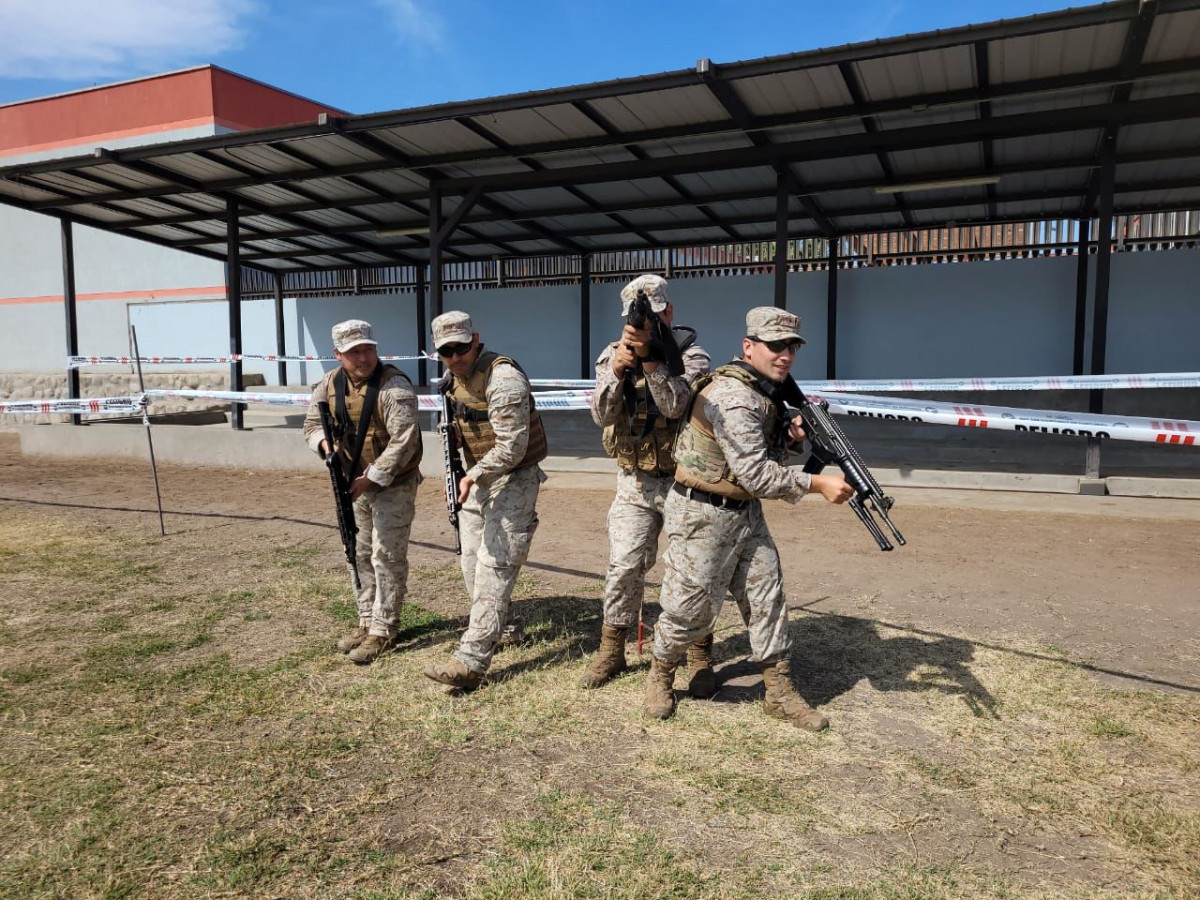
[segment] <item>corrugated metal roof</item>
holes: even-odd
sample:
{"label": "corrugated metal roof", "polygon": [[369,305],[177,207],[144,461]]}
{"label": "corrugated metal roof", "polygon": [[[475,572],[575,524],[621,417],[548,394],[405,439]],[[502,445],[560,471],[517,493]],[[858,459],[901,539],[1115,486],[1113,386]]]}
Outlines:
{"label": "corrugated metal roof", "polygon": [[0,201],[222,259],[228,206],[236,202],[245,259],[255,266],[282,268],[425,263],[437,225],[429,216],[433,195],[440,196],[445,261],[536,253],[581,254],[602,250],[774,238],[779,178],[784,179],[789,237],[827,236],[861,230],[1034,217],[1090,215],[1096,202],[1096,174],[1107,161],[1114,165],[1116,212],[1194,207],[1200,182],[1200,0],[1119,1],[1092,7],[737,63],[523,94],[125,149],[0,169]]}

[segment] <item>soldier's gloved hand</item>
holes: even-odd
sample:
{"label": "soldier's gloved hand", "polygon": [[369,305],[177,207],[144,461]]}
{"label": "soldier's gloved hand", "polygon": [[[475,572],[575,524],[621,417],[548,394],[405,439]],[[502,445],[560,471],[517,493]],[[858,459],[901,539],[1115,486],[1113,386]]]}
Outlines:
{"label": "soldier's gloved hand", "polygon": [[854,494],[853,489],[842,476],[830,474],[812,474],[810,478],[810,489],[818,492],[828,501],[834,504],[842,504],[849,500]]}

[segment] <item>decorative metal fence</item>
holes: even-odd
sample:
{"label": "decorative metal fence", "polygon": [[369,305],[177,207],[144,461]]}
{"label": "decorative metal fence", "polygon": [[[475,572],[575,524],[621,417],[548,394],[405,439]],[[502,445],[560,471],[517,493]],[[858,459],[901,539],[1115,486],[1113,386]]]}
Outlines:
{"label": "decorative metal fence", "polygon": [[[1067,256],[1079,253],[1079,220],[1071,218],[1022,222],[909,229],[848,235],[838,238],[838,265],[845,267],[945,264],[970,261]],[[592,255],[591,278],[597,282],[623,281],[641,272],[660,272],[669,277],[711,277],[745,274],[768,274],[774,271],[775,244],[772,240],[691,247],[603,252]],[[448,262],[443,265],[443,285],[445,290],[470,290],[580,283],[582,261],[576,256],[548,256]],[[414,291],[418,272],[412,265],[281,273],[282,289],[287,296],[337,296]],[[1112,240],[1115,252],[1174,249],[1200,246],[1200,211],[1121,215],[1114,217]],[[788,241],[788,271],[819,271],[829,266],[829,241],[824,238],[807,238]],[[272,296],[277,285],[273,273],[244,267],[241,288],[244,297]],[[1091,220],[1087,237],[1089,253],[1095,250],[1098,222]]]}

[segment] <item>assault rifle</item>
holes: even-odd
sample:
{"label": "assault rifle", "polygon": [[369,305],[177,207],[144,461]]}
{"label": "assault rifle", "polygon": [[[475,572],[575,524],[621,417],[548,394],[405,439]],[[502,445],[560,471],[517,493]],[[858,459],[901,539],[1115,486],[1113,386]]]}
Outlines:
{"label": "assault rifle", "polygon": [[669,375],[676,377],[683,375],[685,370],[681,348],[673,335],[672,330],[651,307],[649,299],[644,291],[639,290],[626,317],[626,323],[639,331],[650,322],[651,346],[650,360],[666,365]]}
{"label": "assault rifle", "polygon": [[876,541],[882,551],[892,551],[893,546],[873,517],[877,514],[888,527],[899,545],[904,546],[907,542],[889,518],[888,512],[894,504],[894,499],[886,495],[850,442],[828,412],[828,403],[824,401],[812,402],[803,393],[790,374],[780,386],[780,398],[799,412],[812,449],[811,455],[803,467],[804,472],[819,474],[827,464],[837,463],[856,495],[847,503]]}
{"label": "assault rifle", "polygon": [[452,402],[447,391],[443,391],[443,406],[439,430],[442,434],[445,466],[445,497],[450,524],[454,530],[455,554],[462,555],[459,525],[459,512],[463,506],[458,502],[459,484],[466,474],[459,452],[459,438],[454,422]]}
{"label": "assault rifle", "polygon": [[328,402],[320,401],[318,407],[328,453],[323,459],[329,471],[334,495],[338,526],[347,561],[352,571],[355,590],[361,590],[361,583],[356,561],[357,534],[358,530],[353,511],[353,502],[350,495],[350,486],[337,453],[334,438],[334,422]]}

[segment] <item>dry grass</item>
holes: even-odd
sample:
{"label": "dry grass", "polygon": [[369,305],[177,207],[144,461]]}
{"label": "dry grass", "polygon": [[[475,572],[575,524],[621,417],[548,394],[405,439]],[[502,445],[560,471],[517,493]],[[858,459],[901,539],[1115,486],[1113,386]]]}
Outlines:
{"label": "dry grass", "polygon": [[0,513],[0,896],[25,898],[340,897],[376,900],[425,897],[768,898],[1186,898],[1200,892],[1200,704],[1194,696],[1107,688],[1061,652],[1030,644],[994,648],[969,639],[883,626],[864,618],[798,613],[794,623],[798,681],[834,720],[831,731],[812,737],[763,716],[742,630],[727,617],[717,635],[717,655],[730,682],[713,703],[683,700],[675,720],[649,723],[639,716],[642,665],[600,692],[577,687],[599,631],[599,584],[523,576],[517,596],[531,642],[497,657],[490,686],[466,697],[453,696],[420,677],[421,669],[453,648],[464,607],[456,565],[414,567],[401,647],[369,668],[356,668],[328,648],[353,617],[341,574],[326,543],[262,546],[134,539],[129,532],[30,516],[6,507]]}

